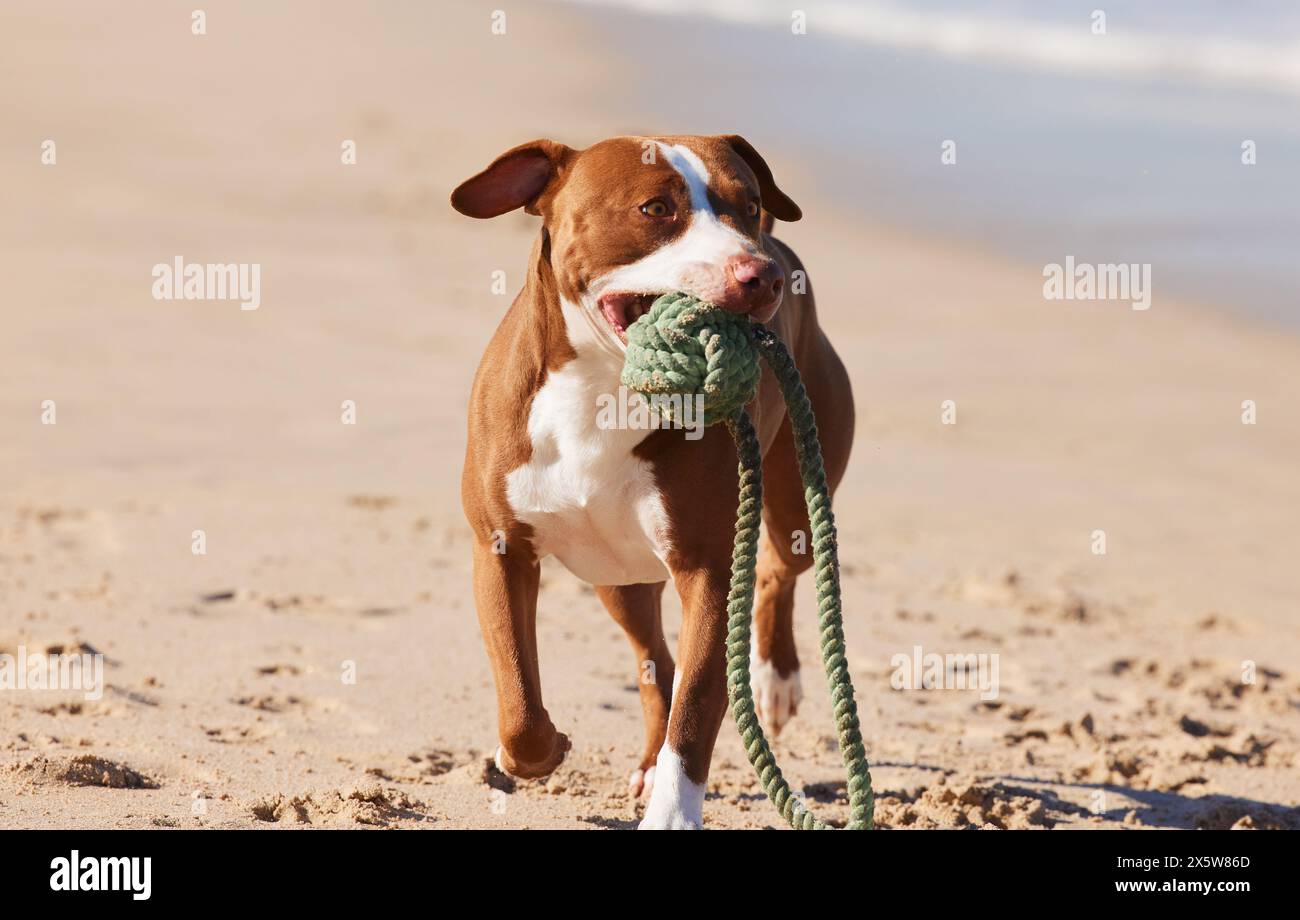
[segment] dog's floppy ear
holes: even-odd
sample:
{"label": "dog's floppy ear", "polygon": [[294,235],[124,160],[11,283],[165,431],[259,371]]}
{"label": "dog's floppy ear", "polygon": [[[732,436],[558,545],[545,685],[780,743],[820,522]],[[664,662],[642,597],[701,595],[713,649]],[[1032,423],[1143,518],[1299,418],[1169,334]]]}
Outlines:
{"label": "dog's floppy ear", "polygon": [[547,139],[540,139],[517,146],[499,156],[483,171],[461,183],[451,194],[451,204],[459,213],[476,218],[491,218],[522,207],[530,214],[538,214],[537,201],[564,168],[574,151],[566,146]]}
{"label": "dog's floppy ear", "polygon": [[724,135],[723,139],[741,157],[754,173],[759,183],[763,210],[777,219],[788,222],[798,221],[802,215],[800,207],[776,185],[770,169],[763,158],[749,142],[739,135]]}

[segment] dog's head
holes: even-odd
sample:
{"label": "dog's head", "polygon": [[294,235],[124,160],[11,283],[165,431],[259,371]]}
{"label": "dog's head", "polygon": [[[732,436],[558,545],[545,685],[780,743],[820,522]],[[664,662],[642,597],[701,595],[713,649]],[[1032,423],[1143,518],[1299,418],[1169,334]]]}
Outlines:
{"label": "dog's head", "polygon": [[507,150],[483,171],[458,186],[450,198],[457,211],[476,218],[493,217],[521,207],[542,217],[550,240],[551,261],[562,298],[581,307],[613,339],[624,345],[626,328],[662,294],[679,290],[763,322],[773,317],[780,305],[786,283],[780,266],[765,252],[761,237],[774,218],[792,222],[802,216],[799,207],[778,188],[764,159],[746,140],[736,135],[644,138],[620,136],[579,151],[545,139]]}

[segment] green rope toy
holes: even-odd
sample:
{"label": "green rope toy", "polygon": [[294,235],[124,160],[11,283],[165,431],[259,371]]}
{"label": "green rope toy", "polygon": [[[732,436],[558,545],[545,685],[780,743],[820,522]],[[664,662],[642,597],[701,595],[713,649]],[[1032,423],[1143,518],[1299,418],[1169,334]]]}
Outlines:
{"label": "green rope toy", "polygon": [[[847,772],[850,809],[849,829],[871,829],[875,802],[845,652],[836,532],[813,411],[798,371],[785,345],[765,326],[678,292],[662,296],[627,329],[628,346],[621,381],[643,397],[704,395],[704,425],[725,422],[736,443],[739,460],[739,497],[728,603],[727,678],[731,710],[749,758],[767,795],[794,829],[827,829],[791,791],[775,760],[755,713],[749,673],[751,624],[762,499],[761,454],[755,430],[744,407],[755,397],[760,373],[758,357],[761,353],[776,375],[791,419],[812,534],[822,656],[831,693],[840,747]],[[654,400],[671,420],[672,400]]]}

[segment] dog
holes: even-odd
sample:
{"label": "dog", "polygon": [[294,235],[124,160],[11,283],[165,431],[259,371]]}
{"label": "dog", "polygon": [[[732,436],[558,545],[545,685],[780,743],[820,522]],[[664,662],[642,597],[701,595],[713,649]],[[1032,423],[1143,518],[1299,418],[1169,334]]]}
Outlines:
{"label": "dog", "polygon": [[[662,294],[679,290],[769,325],[788,346],[803,376],[819,426],[828,484],[837,487],[849,458],[855,410],[846,369],[819,326],[806,271],[792,250],[769,234],[776,221],[799,221],[802,211],[777,185],[764,158],[740,135],[615,137],[579,151],[546,138],[512,148],[453,190],[452,207],[472,218],[492,218],[520,208],[542,219],[523,287],[487,347],[472,385],[468,415],[468,445],[462,480],[463,508],[473,532],[473,584],[477,612],[497,691],[498,769],[517,778],[547,777],[571,748],[543,704],[535,628],[541,558],[552,556],[591,586],[630,640],[645,719],[645,748],[628,782],[631,796],[647,797],[641,829],[699,829],[712,750],[728,704],[724,664],[728,592],[738,494],[736,448],[724,425],[687,439],[680,430],[600,427],[596,420],[598,402],[619,390],[628,326]],[[752,684],[760,719],[773,736],[795,715],[802,694],[792,621],[795,578],[812,565],[808,519],[790,425],[776,381],[766,366],[750,410],[763,452],[764,524],[753,624]],[[676,665],[661,624],[661,596],[671,578],[684,610]]]}

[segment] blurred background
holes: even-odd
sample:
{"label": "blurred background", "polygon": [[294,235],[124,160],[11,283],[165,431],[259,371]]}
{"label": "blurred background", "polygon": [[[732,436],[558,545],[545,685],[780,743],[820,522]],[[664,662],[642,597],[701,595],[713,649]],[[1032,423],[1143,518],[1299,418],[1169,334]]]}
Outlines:
{"label": "blurred background", "polygon": [[[795,43],[780,33],[794,24],[790,3],[719,0],[600,0],[599,6],[661,13],[637,31],[642,44],[683,63],[712,59],[723,31],[744,30],[745,59],[765,62],[751,70],[733,61],[721,68],[728,80],[692,94],[698,75],[692,63],[654,69],[653,78],[633,82],[633,107],[680,118],[683,96],[711,122],[727,116],[769,128],[817,166],[818,188],[840,202],[909,228],[980,241],[1029,262],[1059,262],[1067,250],[1080,261],[1151,263],[1161,290],[1291,326],[1300,321],[1295,245],[1300,236],[1300,7],[1283,0],[1095,3],[1090,0],[918,0],[914,2],[815,2],[796,5],[807,14],[806,39]],[[956,142],[958,169],[934,170],[944,140]],[[1242,169],[1243,141],[1256,148],[1255,166]],[[780,79],[791,68],[800,78]]]}

